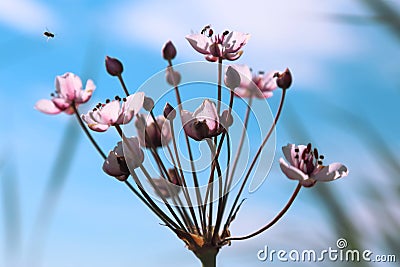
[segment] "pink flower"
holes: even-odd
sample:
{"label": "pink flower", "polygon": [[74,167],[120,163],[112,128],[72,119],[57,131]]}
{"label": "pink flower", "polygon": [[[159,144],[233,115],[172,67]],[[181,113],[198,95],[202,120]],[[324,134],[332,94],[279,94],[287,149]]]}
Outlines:
{"label": "pink flower", "polygon": [[89,128],[95,131],[102,132],[106,131],[110,126],[125,124],[129,123],[132,119],[139,111],[142,108],[144,99],[144,92],[140,92],[131,95],[126,98],[122,99],[122,105],[120,104],[121,100],[118,96],[114,101],[107,100],[105,104],[99,104],[91,111],[86,114],[82,115],[82,119],[87,123]]}
{"label": "pink flower", "polygon": [[250,35],[244,33],[232,31],[233,32],[225,31],[219,35],[213,35],[211,29],[209,30],[210,34],[208,35],[202,34],[192,34],[185,37],[189,42],[192,47],[198,52],[205,55],[206,59],[213,62],[218,60],[218,58],[226,59],[232,61],[237,59],[244,53],[240,49],[246,44],[250,37]]}
{"label": "pink flower", "polygon": [[157,126],[153,119],[150,115],[145,115],[141,114],[135,122],[135,126],[136,126],[141,146],[149,148],[154,146],[155,148],[167,145],[170,141],[172,137],[171,132],[169,121],[167,121],[163,115],[156,117]]}
{"label": "pink flower", "polygon": [[91,97],[93,92],[96,88],[92,80],[87,81],[85,90],[82,89],[82,82],[78,75],[68,72],[61,76],[57,76],[55,82],[56,92],[52,94],[53,99],[43,99],[38,101],[35,105],[35,109],[47,114],[58,114],[62,112],[69,114],[75,113],[74,112],[72,105],[78,106],[79,104],[86,103]]}
{"label": "pink flower", "polygon": [[232,67],[238,71],[241,77],[240,86],[236,88],[234,92],[238,96],[243,98],[254,97],[261,98],[259,99],[265,98],[269,98],[273,96],[273,92],[277,87],[276,79],[274,78],[274,74],[277,71],[272,71],[265,74],[264,72],[260,72],[257,74],[253,74],[250,68],[246,65],[232,65]]}
{"label": "pink flower", "polygon": [[340,163],[333,163],[327,166],[322,166],[323,155],[319,155],[317,149],[312,150],[311,143],[306,146],[302,145],[297,146],[293,144],[289,144],[282,148],[283,152],[288,163],[282,158],[280,160],[280,166],[282,171],[289,179],[298,180],[304,187],[311,187],[318,181],[325,182],[335,180],[348,175],[348,171],[347,167]]}
{"label": "pink flower", "polygon": [[[130,174],[129,169],[134,169],[139,167],[143,163],[144,159],[144,154],[139,145],[138,137],[125,138],[124,145],[121,141],[117,143],[117,146],[111,151],[106,159],[103,164],[103,171],[109,175],[114,177],[121,181],[126,181]],[[128,168],[127,162],[129,162],[129,166]],[[123,152],[127,152],[124,154]],[[127,157],[124,156],[127,155]]]}
{"label": "pink flower", "polygon": [[228,111],[224,111],[221,117],[219,117],[214,103],[207,99],[203,101],[200,107],[196,109],[193,113],[183,109],[181,114],[183,127],[186,134],[193,139],[198,141],[218,135],[224,131],[226,127],[228,127],[232,124],[233,120],[231,114],[228,118]]}

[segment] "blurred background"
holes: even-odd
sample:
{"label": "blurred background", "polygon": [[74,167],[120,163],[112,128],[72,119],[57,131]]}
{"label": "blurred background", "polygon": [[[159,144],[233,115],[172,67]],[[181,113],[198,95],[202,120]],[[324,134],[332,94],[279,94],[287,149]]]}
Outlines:
{"label": "blurred background", "polygon": [[[314,249],[318,251],[336,247],[337,238],[346,238],[350,248],[369,249],[375,254],[395,255],[400,262],[400,138],[399,108],[400,94],[400,4],[397,0],[281,1],[150,1],[85,1],[0,0],[0,118],[3,123],[0,132],[0,266],[75,266],[200,266],[199,262],[174,234],[160,224],[156,217],[118,181],[104,174],[100,168],[103,162],[82,132],[74,118],[64,114],[53,116],[44,115],[33,109],[36,100],[48,97],[54,90],[54,77],[69,71],[79,74],[84,83],[89,78],[94,80],[97,88],[89,104],[80,108],[83,113],[98,102],[122,92],[117,80],[106,74],[103,58],[108,55],[122,59],[125,69],[124,76],[129,88],[136,89],[150,77],[167,66],[159,51],[166,40],[172,40],[179,51],[175,63],[204,60],[188,44],[184,37],[210,23],[217,32],[227,29],[251,33],[251,38],[238,62],[249,64],[254,70],[291,69],[294,78],[277,132],[277,148],[274,162],[267,180],[255,193],[249,195],[230,231],[236,236],[252,232],[267,223],[285,204],[296,184],[283,176],[277,163],[282,154],[280,147],[289,143],[313,143],[325,156],[325,163],[344,162],[350,170],[350,176],[328,184],[317,184],[313,189],[304,189],[286,216],[270,230],[251,240],[234,242],[231,247],[224,247],[217,258],[219,266],[261,266],[290,263],[262,262],[257,259],[257,252],[267,246],[271,249]],[[115,132],[94,135],[105,151],[112,149],[117,139]],[[397,266],[399,263],[375,263],[355,262],[348,265],[367,266]],[[268,102],[275,113],[279,100],[278,94]],[[48,29],[56,36],[48,41],[42,34]],[[347,265],[341,262],[322,262],[322,266]],[[311,263],[296,263],[307,267]]]}

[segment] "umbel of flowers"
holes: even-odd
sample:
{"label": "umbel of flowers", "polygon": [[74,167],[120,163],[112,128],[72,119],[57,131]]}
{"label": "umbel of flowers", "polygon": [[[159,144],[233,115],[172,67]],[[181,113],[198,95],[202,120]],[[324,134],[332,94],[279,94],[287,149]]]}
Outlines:
{"label": "umbel of flowers", "polygon": [[[104,160],[102,167],[105,173],[121,182],[172,231],[176,234],[197,257],[204,266],[216,266],[216,257],[220,249],[234,241],[249,239],[265,231],[275,224],[286,212],[292,204],[302,187],[312,187],[318,182],[327,182],[346,176],[349,170],[341,163],[323,164],[324,156],[310,144],[304,145],[287,144],[282,147],[284,157],[279,160],[281,170],[285,176],[298,183],[287,203],[277,215],[266,225],[244,236],[231,236],[230,225],[237,216],[242,203],[242,193],[252,174],[253,170],[281,115],[287,93],[292,84],[292,75],[290,70],[253,73],[247,65],[230,65],[223,71],[223,60],[235,61],[243,54],[243,48],[250,38],[249,34],[232,31],[226,31],[215,35],[210,26],[206,26],[200,33],[185,36],[189,43],[196,51],[204,55],[206,60],[213,62],[217,65],[216,103],[210,98],[205,98],[200,106],[195,110],[184,110],[180,91],[181,74],[175,70],[172,61],[177,56],[177,50],[170,40],[162,47],[162,56],[167,61],[166,82],[173,87],[176,96],[175,103],[162,103],[164,107],[163,113],[158,115],[154,114],[154,100],[143,92],[130,93],[122,77],[123,65],[117,58],[106,57],[105,63],[107,72],[119,80],[125,96],[107,100],[96,105],[86,114],[80,114],[78,107],[89,101],[95,88],[93,81],[88,80],[84,90],[80,78],[71,72],[56,77],[56,91],[51,96],[51,100],[39,100],[34,107],[45,114],[58,114],[63,112],[69,115],[75,114],[78,122],[87,136]],[[237,190],[233,190],[232,186],[246,133],[252,101],[266,101],[274,96],[280,89],[280,103],[268,132],[260,144],[257,151],[250,159],[250,164],[240,182]],[[208,178],[207,189],[204,195],[199,189],[199,179],[191,148],[195,142],[208,142],[212,156],[206,178]],[[247,112],[243,119],[243,131],[239,140],[233,140],[238,146],[233,161],[229,155],[230,144],[227,140],[231,127],[235,122],[232,116],[235,98],[242,98],[247,101]],[[95,140],[90,130],[97,132],[106,132],[112,128],[116,130],[120,138],[107,155]],[[186,146],[179,149],[174,121],[180,119]],[[144,158],[150,156],[158,167],[158,175],[153,178],[144,163]],[[221,111],[222,90],[223,82],[229,90],[229,101],[227,109]],[[191,163],[189,172],[183,170],[180,151],[185,148]],[[132,123],[136,126],[138,136],[127,136],[121,126]],[[155,201],[138,176],[144,177],[161,201]],[[227,172],[222,174],[220,157],[222,153],[228,153]],[[160,155],[160,148],[167,152],[172,164],[164,160]],[[218,199],[213,199],[213,191],[215,182],[220,193]],[[189,194],[188,184],[194,184],[195,194]],[[247,166],[238,166],[243,169]]]}

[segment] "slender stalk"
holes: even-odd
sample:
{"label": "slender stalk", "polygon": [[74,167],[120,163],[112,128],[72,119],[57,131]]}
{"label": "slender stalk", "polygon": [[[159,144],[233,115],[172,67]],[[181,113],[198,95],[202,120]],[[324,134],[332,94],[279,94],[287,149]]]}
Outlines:
{"label": "slender stalk", "polygon": [[249,98],[248,105],[247,103],[247,108],[244,120],[244,126],[242,130],[241,137],[239,143],[232,166],[231,172],[229,176],[229,185],[225,194],[229,191],[230,187],[230,185],[232,182],[234,175],[238,162],[244,142],[245,137],[246,135],[249,118],[249,117],[251,110],[252,102],[253,98]]}
{"label": "slender stalk", "polygon": [[218,93],[217,98],[218,96],[217,111],[218,116],[220,113],[222,97],[222,59],[221,56],[218,60]]}
{"label": "slender stalk", "polygon": [[181,229],[185,231],[185,228],[181,221],[171,206],[155,184],[150,175],[142,164],[139,167],[143,173],[146,177],[149,182],[155,190],[158,195],[159,195],[169,211],[181,228]]}
{"label": "slender stalk", "polygon": [[251,238],[265,231],[271,227],[280,220],[283,216],[288,210],[294,201],[298,194],[302,186],[299,182],[296,188],[291,197],[287,203],[284,207],[272,221],[263,227],[256,231],[248,235],[240,237],[232,237],[223,239],[221,242],[222,243],[229,241],[238,240],[243,240]]}
{"label": "slender stalk", "polygon": [[79,112],[77,108],[74,103],[70,106],[72,106],[77,119],[81,127],[93,145],[102,157],[104,159],[108,158],[107,157],[106,155],[99,146],[83,122]]}
{"label": "slender stalk", "polygon": [[[185,139],[188,150],[189,157],[191,168],[195,189],[198,208],[199,213],[199,217],[202,218],[202,210],[201,193],[199,189],[199,185],[197,177],[197,175],[194,163],[193,156],[191,149],[189,138],[185,132]],[[176,97],[177,99],[180,116],[182,116],[182,103],[178,87],[174,79],[174,75],[171,75],[174,86]],[[202,228],[204,233],[206,231],[206,227],[205,222],[206,221],[202,220]],[[169,67],[173,73],[173,68],[172,61],[168,60]],[[200,233],[200,229],[198,229],[199,234]]]}
{"label": "slender stalk", "polygon": [[171,133],[172,137],[173,146],[177,161],[179,170],[180,170],[181,176],[182,178],[181,183],[182,181],[183,192],[190,212],[195,225],[196,229],[198,232],[196,233],[200,233],[200,229],[198,225],[197,217],[196,217],[190,197],[188,193],[186,181],[184,178],[184,176],[180,160],[176,142],[175,135],[174,126],[172,122],[170,122]]}
{"label": "slender stalk", "polygon": [[249,169],[248,170],[241,186],[232,206],[229,214],[226,221],[224,230],[228,230],[226,228],[237,205],[241,195],[253,169],[265,145],[269,139],[280,117],[280,116],[283,106],[286,94],[285,88],[282,92],[282,94],[280,102],[277,113],[273,122],[268,132],[253,159]]}
{"label": "slender stalk", "polygon": [[125,93],[127,95],[125,96],[129,96],[129,92],[126,86],[121,74],[117,76]]}

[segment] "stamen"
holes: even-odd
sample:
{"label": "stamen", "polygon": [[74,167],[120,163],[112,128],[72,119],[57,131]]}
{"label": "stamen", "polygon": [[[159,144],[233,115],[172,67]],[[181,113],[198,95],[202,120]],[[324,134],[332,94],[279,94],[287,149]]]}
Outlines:
{"label": "stamen", "polygon": [[265,71],[259,71],[259,73],[258,71],[259,75],[264,75],[265,73]]}
{"label": "stamen", "polygon": [[308,143],[307,148],[307,153],[311,151],[312,146],[311,143]]}
{"label": "stamen", "polygon": [[319,159],[317,163],[319,164],[317,165],[322,165],[324,163],[320,160]]}
{"label": "stamen", "polygon": [[94,107],[92,111],[95,112],[97,110],[96,106],[95,109]]}
{"label": "stamen", "polygon": [[51,97],[55,97],[55,94],[53,93],[50,94]]}
{"label": "stamen", "polygon": [[299,148],[296,147],[295,150],[296,154],[297,153],[299,152]]}
{"label": "stamen", "polygon": [[225,36],[229,34],[229,31],[227,30],[223,32],[224,37]]}
{"label": "stamen", "polygon": [[121,99],[117,94],[115,97],[115,101],[116,100],[120,101]]}
{"label": "stamen", "polygon": [[319,158],[319,159],[323,160],[324,159],[324,155],[320,155]]}
{"label": "stamen", "polygon": [[110,103],[110,99],[106,99],[105,103]]}
{"label": "stamen", "polygon": [[298,159],[299,157],[299,155],[297,153],[295,156],[295,159]]}
{"label": "stamen", "polygon": [[125,97],[122,99],[124,103],[125,101],[126,103],[127,99]]}
{"label": "stamen", "polygon": [[317,148],[314,148],[314,154],[315,158],[318,158],[318,154],[319,156]]}

